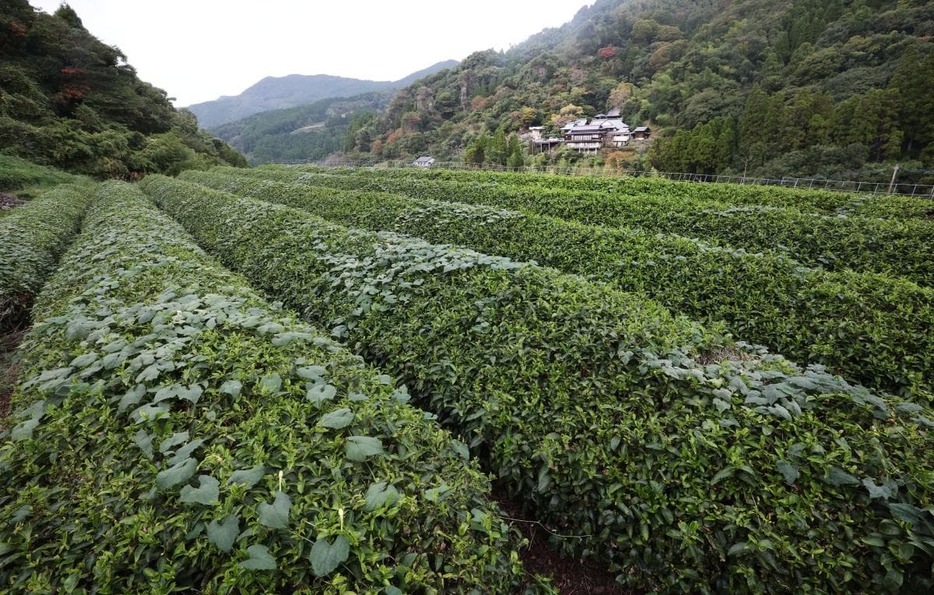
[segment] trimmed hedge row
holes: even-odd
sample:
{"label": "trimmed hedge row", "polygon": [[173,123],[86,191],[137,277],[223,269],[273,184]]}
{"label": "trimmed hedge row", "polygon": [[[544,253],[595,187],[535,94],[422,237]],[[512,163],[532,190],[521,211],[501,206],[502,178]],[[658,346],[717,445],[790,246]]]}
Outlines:
{"label": "trimmed hedge row", "polygon": [[567,551],[608,561],[621,582],[643,589],[691,591],[930,588],[934,551],[932,413],[922,406],[879,397],[813,368],[803,372],[781,358],[712,339],[701,327],[669,315],[652,301],[547,269],[386,233],[347,230],[295,209],[247,199],[164,177],[147,177],[143,188],[209,249],[266,290],[342,338],[360,355],[405,379],[423,405],[460,432],[514,496],[563,537],[556,542]]}
{"label": "trimmed hedge row", "polygon": [[[760,205],[780,207],[794,207],[804,212],[835,215],[839,214],[890,219],[934,218],[934,202],[927,198],[892,195],[851,194],[838,192],[755,185],[685,183],[650,177],[597,177],[505,172],[408,169],[377,169],[361,171],[380,177],[388,175],[393,177],[450,180],[466,182],[489,182],[521,187],[535,187],[539,189],[560,189],[577,192],[592,191],[614,194],[650,196],[654,195],[716,201],[733,205]],[[348,170],[318,169],[322,172]]]}
{"label": "trimmed hedge row", "polygon": [[934,245],[934,222],[917,220],[903,221],[824,216],[803,213],[795,209],[758,206],[735,206],[683,197],[609,195],[597,192],[572,192],[559,190],[515,188],[504,185],[451,182],[413,178],[375,178],[354,173],[340,174],[301,173],[294,169],[259,168],[251,174],[346,189],[398,192],[412,197],[480,204],[563,218],[589,224],[638,228],[647,232],[684,235],[755,252],[768,251],[789,256],[809,266],[820,266],[829,270],[851,269],[862,272],[875,272],[904,277],[921,285],[934,286],[934,260],[929,257],[928,246]]}
{"label": "trimmed hedge row", "polygon": [[81,221],[93,191],[90,187],[74,186],[60,186],[15,209],[10,214],[0,219],[0,333],[6,332],[12,327],[22,323],[35,297],[54,270],[58,259],[80,227]]}
{"label": "trimmed hedge row", "polygon": [[431,242],[451,243],[524,261],[530,260],[565,271],[610,281],[622,290],[643,292],[669,307],[697,319],[724,320],[732,335],[759,343],[796,361],[821,364],[862,384],[931,402],[934,384],[934,290],[876,274],[805,269],[793,261],[781,257],[732,251],[673,236],[652,235],[635,231],[587,226],[554,218],[456,203],[414,199],[385,193],[339,190],[302,184],[289,184],[237,175],[233,168],[206,172],[185,172],[181,177],[213,188],[300,208],[343,225],[412,234]]}
{"label": "trimmed hedge row", "polygon": [[511,591],[524,581],[513,534],[488,498],[489,482],[467,459],[467,449],[410,404],[405,390],[291,315],[264,301],[195,246],[181,229],[153,207],[137,188],[117,183],[104,184],[83,232],[35,307],[41,318],[24,341],[24,381],[13,401],[24,409],[17,425],[0,440],[0,590],[7,592],[385,592]]}

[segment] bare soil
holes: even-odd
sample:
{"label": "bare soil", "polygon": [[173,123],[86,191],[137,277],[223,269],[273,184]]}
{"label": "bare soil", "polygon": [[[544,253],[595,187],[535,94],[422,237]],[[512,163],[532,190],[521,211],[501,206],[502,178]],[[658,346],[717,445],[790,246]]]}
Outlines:
{"label": "bare soil", "polygon": [[16,349],[25,334],[26,330],[16,330],[0,335],[0,427],[4,427],[4,420],[10,415],[10,399],[19,377],[19,366],[15,357]]}
{"label": "bare soil", "polygon": [[494,487],[493,496],[508,517],[506,521],[519,530],[528,541],[528,545],[519,552],[527,572],[531,575],[539,575],[549,577],[554,587],[563,595],[632,595],[637,592],[625,588],[616,583],[614,574],[608,571],[606,567],[591,560],[581,560],[560,555],[548,546],[549,532],[541,523],[524,515],[520,504],[507,496],[504,490]]}
{"label": "bare soil", "polygon": [[8,210],[16,207],[27,202],[21,199],[16,196],[9,194],[0,192],[0,210]]}

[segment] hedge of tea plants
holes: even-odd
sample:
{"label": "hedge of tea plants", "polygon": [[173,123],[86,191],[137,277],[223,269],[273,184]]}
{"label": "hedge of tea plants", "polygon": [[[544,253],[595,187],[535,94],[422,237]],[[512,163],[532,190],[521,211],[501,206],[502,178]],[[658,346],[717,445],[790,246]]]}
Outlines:
{"label": "hedge of tea plants", "polygon": [[[381,169],[357,171],[377,177],[423,178],[478,183],[486,182],[544,189],[559,189],[577,192],[596,191],[603,193],[644,196],[656,195],[708,200],[731,205],[759,205],[796,208],[802,211],[819,214],[864,216],[891,219],[934,218],[934,202],[931,197],[876,194],[857,194],[809,189],[806,184],[798,188],[740,184],[688,183],[648,177],[616,177],[578,176],[486,171],[459,171],[439,169]],[[348,171],[328,168],[316,171]]]}
{"label": "hedge of tea plants", "polygon": [[636,228],[652,233],[678,234],[753,252],[768,251],[786,255],[807,265],[833,270],[849,269],[904,277],[921,285],[934,286],[934,259],[929,258],[928,247],[934,244],[934,220],[885,220],[804,213],[796,209],[754,205],[736,206],[679,195],[625,195],[578,191],[515,187],[508,184],[485,184],[424,179],[415,174],[406,177],[373,177],[359,173],[323,174],[280,168],[258,168],[252,175],[277,178],[283,181],[296,181],[345,189],[399,192],[412,197],[480,204],[563,218],[589,224]]}
{"label": "hedge of tea plants", "polygon": [[697,319],[724,320],[733,336],[761,344],[798,362],[823,364],[852,380],[930,403],[934,384],[934,290],[877,274],[807,269],[786,258],[724,249],[684,238],[580,224],[554,218],[487,207],[437,201],[369,191],[348,191],[301,184],[289,184],[240,175],[229,167],[208,172],[186,171],[181,178],[219,189],[300,208],[343,225],[407,233],[432,242],[452,243],[522,261],[531,260],[569,272],[609,281],[623,290],[643,292],[669,307]]}
{"label": "hedge of tea plants", "polygon": [[58,259],[72,238],[78,231],[92,192],[90,187],[62,185],[15,209],[8,215],[0,219],[0,333],[22,324],[36,295],[46,280],[53,272]]}
{"label": "hedge of tea plants", "polygon": [[267,303],[201,251],[176,224],[158,212],[137,188],[117,183],[104,183],[83,231],[36,304],[38,321],[24,343],[23,382],[13,400],[20,413],[0,441],[0,590],[7,592],[181,592],[510,592],[523,580],[512,533],[488,498],[489,482],[468,459],[468,451],[422,412],[408,405],[406,391],[289,313]]}
{"label": "hedge of tea plants", "polygon": [[644,590],[888,590],[930,588],[934,545],[930,470],[934,461],[931,410],[912,403],[883,398],[814,368],[802,370],[779,357],[724,341],[685,319],[674,318],[652,301],[551,270],[396,235],[347,229],[295,209],[235,196],[165,177],[148,177],[143,188],[207,248],[265,290],[345,341],[354,351],[406,381],[417,402],[460,433],[510,493],[558,535],[554,544],[573,554],[598,558],[615,570],[621,582]]}

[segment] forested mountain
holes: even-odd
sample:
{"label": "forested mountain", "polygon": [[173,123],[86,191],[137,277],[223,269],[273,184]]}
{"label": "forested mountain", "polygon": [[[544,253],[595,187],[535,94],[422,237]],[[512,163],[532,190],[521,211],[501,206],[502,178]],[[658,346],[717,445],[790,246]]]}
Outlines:
{"label": "forested mountain", "polygon": [[33,9],[26,0],[0,0],[0,151],[22,157],[31,161],[97,177],[131,177],[149,172],[176,173],[184,169],[221,164],[245,165],[244,157],[224,143],[200,130],[193,113],[175,110],[164,92],[140,80],[124,54],[117,48],[104,44],[87,31],[75,11],[64,3],[52,16]]}
{"label": "forested mountain", "polygon": [[[564,122],[618,108],[630,126],[649,125],[657,135],[654,144],[599,157],[667,171],[834,176],[880,175],[898,160],[903,174],[920,176],[934,167],[934,2],[915,0],[601,0],[581,10],[569,24],[542,32],[506,52],[485,51],[473,54],[457,67],[428,77],[398,92],[385,114],[362,135],[368,142],[353,147],[354,156],[376,159],[406,158],[429,152],[442,159],[461,158],[468,147],[480,148],[536,125],[545,127],[544,135],[559,134]],[[564,148],[534,158],[538,161],[574,160],[580,157]],[[493,156],[503,164],[509,153],[494,146]]]}
{"label": "forested mountain", "polygon": [[392,90],[364,94],[349,98],[330,98],[293,108],[264,112],[214,128],[212,132],[240,151],[254,164],[295,160],[321,160],[331,154],[355,146],[367,146],[368,141],[364,136],[375,121],[375,113],[386,109],[392,96]]}
{"label": "forested mountain", "polygon": [[262,112],[301,106],[323,99],[338,97],[347,97],[379,91],[392,91],[409,85],[421,78],[457,64],[454,60],[440,62],[397,81],[371,81],[327,75],[290,75],[283,77],[266,77],[238,95],[192,105],[188,108],[193,112],[204,127],[210,129]]}

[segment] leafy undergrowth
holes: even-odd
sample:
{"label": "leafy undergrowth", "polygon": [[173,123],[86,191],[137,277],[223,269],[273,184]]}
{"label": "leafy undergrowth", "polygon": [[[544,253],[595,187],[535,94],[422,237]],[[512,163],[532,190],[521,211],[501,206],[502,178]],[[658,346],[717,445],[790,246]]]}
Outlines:
{"label": "leafy undergrowth", "polygon": [[419,403],[457,430],[534,518],[571,539],[552,538],[553,545],[572,555],[601,560],[628,586],[636,589],[702,591],[896,590],[930,588],[934,554],[933,413],[922,406],[880,396],[813,367],[802,370],[778,356],[726,341],[644,298],[547,269],[391,234],[346,229],[294,209],[234,196],[161,176],[144,179],[143,188],[209,249],[256,284],[338,336],[366,359],[405,380]]}
{"label": "leafy undergrowth", "polygon": [[76,175],[54,168],[37,164],[19,157],[0,153],[0,191],[21,190],[25,188],[32,188],[31,192],[38,188],[50,188],[61,184],[78,183],[84,183],[90,180],[84,177]]}
{"label": "leafy undergrowth", "polygon": [[13,398],[17,424],[0,438],[0,590],[23,592],[175,592],[511,592],[525,579],[516,552],[517,539],[488,497],[489,482],[468,459],[467,448],[439,429],[429,416],[407,404],[407,391],[289,314],[264,301],[195,246],[178,226],[156,211],[135,187],[109,182],[102,186],[84,229],[36,303],[36,323],[23,344],[22,381]]}

